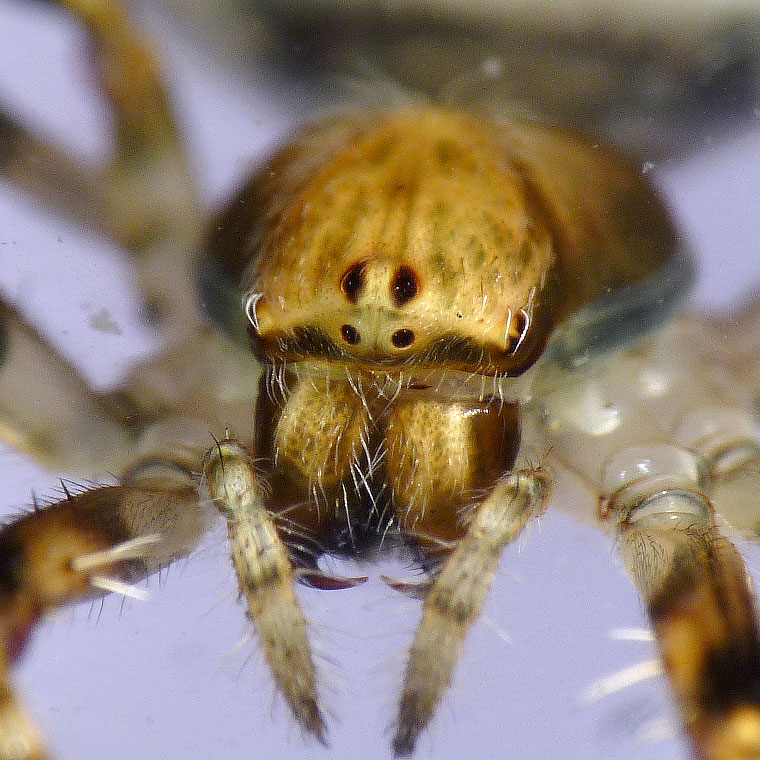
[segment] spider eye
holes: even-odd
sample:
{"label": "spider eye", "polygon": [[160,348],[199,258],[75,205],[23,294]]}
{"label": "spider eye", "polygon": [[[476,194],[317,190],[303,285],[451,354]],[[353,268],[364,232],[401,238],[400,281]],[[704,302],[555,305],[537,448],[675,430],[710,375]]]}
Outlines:
{"label": "spider eye", "polygon": [[341,289],[350,302],[355,303],[364,284],[365,263],[358,263],[353,265],[346,271],[341,279]]}
{"label": "spider eye", "polygon": [[346,343],[351,345],[355,345],[359,343],[361,339],[358,331],[351,325],[346,324],[341,327],[341,332],[342,336]]}
{"label": "spider eye", "polygon": [[392,334],[391,341],[395,348],[405,348],[411,345],[414,341],[415,337],[413,331],[408,329],[400,329]]}
{"label": "spider eye", "polygon": [[417,295],[418,289],[417,278],[415,273],[410,267],[402,266],[397,272],[392,285],[393,295],[394,300],[397,306],[401,306],[411,300]]}

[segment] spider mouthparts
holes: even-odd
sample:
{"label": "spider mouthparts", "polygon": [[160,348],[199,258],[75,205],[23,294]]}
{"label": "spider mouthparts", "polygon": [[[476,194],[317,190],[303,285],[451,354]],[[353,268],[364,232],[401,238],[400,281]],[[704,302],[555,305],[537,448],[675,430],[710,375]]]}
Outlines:
{"label": "spider mouthparts", "polygon": [[394,590],[411,598],[418,599],[424,599],[427,595],[432,583],[431,581],[425,581],[417,583],[412,583],[389,577],[385,575],[381,575],[381,580],[389,587]]}
{"label": "spider mouthparts", "polygon": [[297,579],[305,585],[320,590],[343,590],[356,587],[363,584],[368,581],[368,576],[351,577],[335,576],[316,571],[301,571],[297,573]]}

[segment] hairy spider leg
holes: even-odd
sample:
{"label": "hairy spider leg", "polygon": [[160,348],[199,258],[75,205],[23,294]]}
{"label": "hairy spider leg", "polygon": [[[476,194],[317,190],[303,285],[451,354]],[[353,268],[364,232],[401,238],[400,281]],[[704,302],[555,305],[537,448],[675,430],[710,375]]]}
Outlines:
{"label": "hairy spider leg", "polygon": [[23,650],[35,626],[42,616],[62,605],[112,592],[138,598],[145,597],[145,592],[133,584],[193,550],[209,523],[211,511],[203,507],[194,477],[182,467],[168,462],[153,462],[140,467],[118,484],[74,493],[62,482],[65,498],[41,507],[36,502],[34,510],[0,530],[0,760],[39,760],[46,757],[37,733],[13,695],[8,671]]}
{"label": "hairy spider leg", "polygon": [[[665,672],[696,755],[702,760],[731,760],[760,757],[760,639],[756,603],[741,556],[720,530],[726,525],[757,539],[758,431],[752,389],[742,385],[727,358],[732,349],[721,349],[720,326],[699,315],[685,315],[643,342],[575,368],[543,367],[544,376],[536,379],[536,403],[525,410],[532,429],[538,428],[550,452],[547,458],[575,472],[599,498],[599,523],[614,535],[626,567],[647,607]],[[757,367],[757,355],[744,346],[746,360]]]}
{"label": "hairy spider leg", "polygon": [[664,446],[625,450],[608,462],[603,476],[606,486],[603,504],[604,515],[614,523],[622,557],[646,604],[672,690],[698,755],[706,760],[734,760],[760,757],[760,632],[758,628],[757,609],[745,566],[738,552],[718,530],[710,502],[701,488],[697,457],[681,448]]}
{"label": "hairy spider leg", "polygon": [[[203,320],[196,284],[197,251],[207,222],[154,55],[130,23],[120,3],[113,0],[78,1],[59,3],[83,21],[91,35],[102,91],[113,108],[116,126],[115,154],[110,165],[100,173],[80,171],[67,157],[25,131],[7,114],[0,115],[0,173],[86,226],[104,231],[131,251],[146,302],[158,307],[164,318],[160,326],[167,345],[163,354],[135,369],[116,394],[93,394],[84,379],[6,302],[0,309],[0,383],[3,389],[0,434],[51,468],[88,476],[106,471],[119,472],[136,460],[178,449],[199,461],[209,444],[209,431],[219,435],[228,425],[244,442],[252,439],[251,409],[255,401],[260,371],[255,360]],[[162,419],[160,434],[152,424]],[[196,368],[193,373],[186,372],[189,362]]]}
{"label": "hairy spider leg", "polygon": [[316,671],[306,630],[306,620],[294,591],[296,575],[286,547],[279,534],[273,517],[266,509],[268,484],[257,469],[253,458],[243,446],[231,440],[224,440],[210,450],[206,458],[204,472],[212,499],[227,520],[233,561],[241,592],[245,598],[251,618],[273,676],[292,713],[303,729],[311,733],[324,743],[324,722],[317,694]]}
{"label": "hairy spider leg", "polygon": [[[204,220],[154,59],[129,24],[119,3],[63,3],[85,22],[93,38],[103,89],[114,108],[117,128],[116,153],[112,165],[99,175],[78,170],[67,158],[28,133],[5,114],[0,119],[3,141],[0,172],[86,225],[91,223],[132,250],[147,300],[160,308],[169,350],[138,369],[117,393],[94,393],[82,376],[8,303],[0,303],[0,389],[2,393],[0,424],[3,438],[55,469],[90,477],[109,471],[122,473],[117,485],[73,493],[12,523],[2,530],[3,591],[0,618],[3,681],[0,696],[0,759],[41,758],[45,753],[32,725],[13,695],[6,674],[40,616],[58,605],[109,592],[143,596],[133,582],[192,550],[213,514],[205,509],[196,478],[212,433],[233,424],[244,440],[252,440],[252,410],[260,372],[255,361],[201,322],[193,278],[194,257]],[[199,371],[187,375],[188,362],[198,362]]]}
{"label": "hairy spider leg", "polygon": [[166,337],[175,342],[191,334],[201,319],[195,292],[195,254],[206,224],[206,216],[154,53],[132,25],[121,3],[114,0],[61,0],[55,3],[72,12],[88,29],[93,50],[93,62],[99,85],[113,111],[115,126],[115,151],[109,165],[101,171],[88,172],[78,167],[60,151],[31,134],[7,112],[0,112],[0,173],[58,211],[63,211],[87,228],[105,233],[134,254],[136,269],[148,312]]}
{"label": "hairy spider leg", "polygon": [[547,505],[552,483],[547,473],[537,469],[512,469],[517,456],[520,438],[519,406],[494,397],[460,401],[442,400],[419,391],[403,391],[388,411],[385,430],[386,466],[400,531],[419,544],[433,566],[431,584],[420,589],[424,597],[423,617],[411,646],[398,711],[393,748],[397,757],[412,754],[418,737],[429,723],[449,683],[467,632],[479,615],[497,568],[502,549],[515,538],[532,518],[538,517]]}

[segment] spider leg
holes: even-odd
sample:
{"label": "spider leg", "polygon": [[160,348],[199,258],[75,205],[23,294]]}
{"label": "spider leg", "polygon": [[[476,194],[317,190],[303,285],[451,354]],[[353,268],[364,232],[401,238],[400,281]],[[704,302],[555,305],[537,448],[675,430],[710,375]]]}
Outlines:
{"label": "spider leg", "polygon": [[[51,468],[90,476],[107,470],[121,472],[125,464],[155,452],[164,454],[165,435],[159,446],[147,441],[147,430],[157,418],[181,417],[208,421],[206,427],[194,425],[204,439],[192,438],[193,455],[198,462],[208,445],[208,431],[231,425],[247,441],[250,437],[250,408],[255,398],[258,374],[255,363],[201,321],[195,283],[195,254],[204,219],[156,61],[148,48],[131,26],[119,2],[111,0],[59,2],[84,21],[91,35],[102,88],[115,112],[116,141],[114,162],[101,173],[88,174],[77,169],[64,157],[2,116],[0,127],[10,139],[3,142],[0,169],[41,189],[51,186],[64,205],[71,201],[94,220],[134,252],[137,270],[148,299],[159,306],[172,324],[166,354],[139,367],[116,393],[98,395],[56,351],[9,306],[0,305],[0,435]],[[188,374],[188,362],[197,368]]]}
{"label": "spider leg", "polygon": [[[140,366],[114,392],[96,393],[79,373],[37,331],[27,325],[19,313],[0,299],[0,439],[26,452],[47,468],[88,477],[108,472],[123,473],[126,467],[149,458],[171,455],[191,468],[199,462],[210,441],[210,432],[230,426],[245,440],[252,440],[254,420],[251,411],[255,403],[260,370],[254,358],[208,326],[199,328],[194,335]],[[195,371],[187,373],[187,365],[195,366]]]}
{"label": "spider leg", "polygon": [[212,499],[227,520],[233,560],[241,591],[247,602],[249,613],[262,645],[265,659],[293,715],[302,727],[324,743],[324,724],[317,695],[315,667],[307,634],[306,621],[295,593],[296,574],[285,545],[279,535],[273,517],[266,509],[267,484],[245,447],[227,438],[210,450],[206,457],[204,471]]}
{"label": "spider leg", "polygon": [[118,0],[63,0],[57,3],[79,17],[90,34],[99,84],[113,110],[115,125],[115,153],[105,170],[90,173],[76,168],[65,156],[24,130],[6,114],[0,115],[0,135],[3,139],[0,172],[89,227],[106,232],[133,253],[139,280],[149,308],[168,337],[185,336],[201,319],[195,291],[194,255],[206,224],[206,217],[156,60],[148,44],[141,39]]}
{"label": "spider leg", "polygon": [[755,497],[760,487],[760,437],[758,426],[760,419],[760,295],[756,297],[742,308],[720,321],[717,329],[723,337],[723,365],[729,368],[736,387],[743,389],[747,395],[744,403],[727,406],[706,405],[685,417],[679,425],[678,440],[700,456],[706,490],[718,514],[734,528],[753,541],[760,540],[760,518]]}
{"label": "spider leg", "polygon": [[496,571],[502,549],[518,536],[528,522],[542,513],[548,501],[551,483],[544,472],[526,469],[507,474],[500,480],[487,498],[475,508],[463,537],[454,551],[444,563],[425,596],[422,618],[411,647],[399,705],[396,733],[392,743],[396,757],[412,754],[418,735],[427,725],[449,683],[468,630],[478,617]]}
{"label": "spider leg", "polygon": [[[418,737],[430,721],[450,681],[466,635],[479,614],[505,545],[515,538],[530,519],[539,515],[546,506],[551,481],[545,472],[535,468],[513,469],[520,435],[520,417],[518,407],[496,398],[455,402],[415,392],[402,392],[389,410],[385,434],[388,481],[393,493],[393,505],[403,534],[419,546],[432,569],[432,583],[413,590],[424,598],[423,616],[411,647],[400,700],[393,749],[397,756],[411,755]],[[399,590],[410,591],[402,585]]]}
{"label": "spider leg", "polygon": [[252,353],[244,350],[209,325],[202,325],[184,340],[171,345],[159,356],[134,368],[113,396],[123,406],[131,410],[133,427],[144,428],[140,443],[141,454],[148,443],[148,438],[153,435],[151,428],[168,427],[183,419],[186,431],[180,434],[198,462],[211,441],[211,433],[218,435],[226,429],[234,430],[237,438],[247,443],[254,439],[255,421],[252,411],[256,406],[261,368]]}
{"label": "spider leg", "polygon": [[545,367],[547,378],[537,380],[535,390],[546,389],[535,409],[527,409],[525,415],[542,427],[550,459],[563,463],[585,483],[592,504],[597,501],[601,526],[615,534],[624,562],[647,606],[666,674],[697,756],[703,760],[733,760],[760,757],[760,637],[755,600],[741,556],[720,531],[720,518],[725,517],[736,529],[757,531],[758,440],[751,388],[744,385],[730,360],[735,348],[718,320],[687,314],[643,342],[572,369]]}
{"label": "spider leg", "polygon": [[0,175],[10,180],[16,187],[42,202],[46,207],[58,211],[87,229],[107,237],[115,236],[107,220],[105,182],[102,176],[93,171],[87,171],[73,162],[62,152],[27,130],[9,114],[0,109]]}
{"label": "spider leg", "polygon": [[[760,341],[760,299],[756,298],[740,309],[722,318],[693,315],[682,318],[673,333],[673,339],[663,338],[668,351],[678,358],[666,370],[677,382],[678,394],[665,394],[662,400],[672,408],[663,416],[662,404],[658,404],[657,415],[664,421],[668,439],[698,456],[702,486],[717,514],[733,528],[756,542],[760,536],[760,523],[755,496],[760,486]],[[638,358],[640,374],[650,368],[656,373],[663,356],[655,351],[653,357],[645,355]],[[627,361],[625,371],[637,370]]]}
{"label": "spider leg", "polygon": [[210,512],[200,498],[194,479],[186,470],[169,462],[154,461],[134,470],[131,475],[115,485],[72,493],[64,487],[65,498],[41,508],[35,502],[35,510],[0,529],[0,760],[32,760],[45,757],[35,729],[16,700],[8,681],[9,669],[23,650],[36,624],[44,614],[64,604],[98,596],[110,591],[140,598],[144,594],[134,583],[191,551],[209,524]]}
{"label": "spider leg", "polygon": [[67,362],[33,329],[26,325],[16,310],[0,302],[0,438],[31,455],[41,463],[53,469],[90,475],[99,472],[118,470],[135,446],[135,438],[127,423],[128,412],[116,397],[95,393],[73,367]]}
{"label": "spider leg", "polygon": [[718,531],[710,501],[701,489],[698,459],[691,453],[679,447],[664,445],[626,449],[608,461],[604,471],[603,515],[615,526],[622,557],[646,604],[670,684],[698,756],[707,760],[731,760],[760,757],[760,631],[758,627],[757,610],[745,566],[738,552]]}
{"label": "spider leg", "polygon": [[757,509],[756,496],[760,487],[760,440],[757,429],[758,417],[750,409],[733,406],[706,406],[687,414],[681,421],[676,431],[676,440],[699,457],[702,485],[717,514],[733,528],[752,540],[760,539],[760,516]]}

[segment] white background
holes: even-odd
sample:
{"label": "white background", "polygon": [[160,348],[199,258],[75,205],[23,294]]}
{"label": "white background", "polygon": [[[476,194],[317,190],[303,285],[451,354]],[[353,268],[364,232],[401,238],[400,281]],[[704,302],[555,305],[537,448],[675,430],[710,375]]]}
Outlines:
{"label": "white background", "polygon": [[[145,605],[108,598],[103,607],[76,606],[40,628],[15,677],[18,686],[58,760],[181,758],[187,760],[282,758],[386,758],[405,653],[418,617],[418,605],[388,591],[371,568],[371,581],[362,588],[334,593],[306,591],[302,594],[319,652],[330,719],[329,750],[304,741],[275,694],[252,640],[235,647],[248,630],[226,554],[223,531],[216,530],[193,557],[171,569],[162,585],[151,579],[152,601]],[[610,641],[610,629],[645,626],[641,606],[608,541],[560,514],[550,512],[526,538],[507,551],[483,617],[472,633],[454,683],[431,729],[420,742],[419,757],[611,760],[685,760],[688,751],[679,739],[643,740],[641,735],[673,715],[662,681],[652,680],[595,704],[582,703],[579,695],[594,679],[652,656],[651,644]],[[0,285],[99,386],[115,383],[133,361],[153,348],[135,313],[128,261],[122,253],[54,216],[47,216],[6,184],[0,184]],[[760,283],[760,115],[756,123],[733,135],[707,135],[687,162],[656,167],[655,173],[702,264],[696,304],[726,307]],[[264,148],[287,130],[296,107],[265,72],[237,78],[209,51],[155,21],[178,106],[209,203],[219,203]],[[106,152],[108,121],[88,83],[80,30],[53,13],[5,2],[0,3],[0,96],[27,119],[90,161]],[[43,472],[15,452],[0,449],[0,508],[9,513],[29,503],[31,490],[47,495],[55,489],[55,474]],[[106,308],[122,334],[94,330],[90,320]],[[760,570],[760,552],[749,546],[746,553],[751,570]]]}

